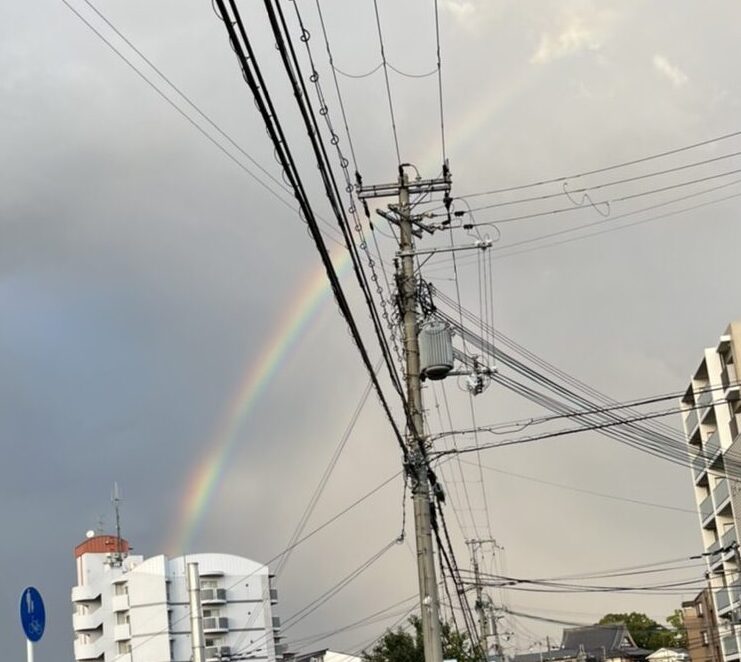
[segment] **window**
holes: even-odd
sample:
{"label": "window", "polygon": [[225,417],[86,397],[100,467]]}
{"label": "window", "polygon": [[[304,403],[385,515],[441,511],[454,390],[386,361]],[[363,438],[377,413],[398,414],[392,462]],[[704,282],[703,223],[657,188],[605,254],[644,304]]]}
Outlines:
{"label": "window", "polygon": [[214,589],[218,588],[218,583],[216,580],[210,579],[206,579],[208,580],[201,580],[200,584],[202,589]]}
{"label": "window", "polygon": [[125,654],[131,652],[131,644],[129,640],[125,641],[119,641],[117,644],[117,650],[118,654]]}
{"label": "window", "polygon": [[128,588],[127,583],[123,582],[124,583],[116,583],[115,586],[114,594],[118,596],[123,595],[127,595],[128,593]]}
{"label": "window", "polygon": [[129,623],[129,613],[127,612],[117,612],[116,615],[116,624],[119,625],[124,625]]}
{"label": "window", "polygon": [[702,617],[704,614],[703,606],[702,603],[697,603],[696,608],[696,613],[698,617]]}
{"label": "window", "polygon": [[701,634],[702,645],[704,646],[708,646],[709,645],[709,641],[708,632],[706,631],[702,631]]}

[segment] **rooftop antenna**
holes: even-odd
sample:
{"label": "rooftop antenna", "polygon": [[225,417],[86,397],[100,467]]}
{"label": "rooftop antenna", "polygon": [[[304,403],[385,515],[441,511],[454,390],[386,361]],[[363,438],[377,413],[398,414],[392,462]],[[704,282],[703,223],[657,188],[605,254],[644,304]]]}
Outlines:
{"label": "rooftop antenna", "polygon": [[117,482],[114,482],[114,485],[111,500],[114,506],[116,525],[116,551],[113,560],[113,565],[121,565],[123,558],[121,543],[120,507],[121,498]]}

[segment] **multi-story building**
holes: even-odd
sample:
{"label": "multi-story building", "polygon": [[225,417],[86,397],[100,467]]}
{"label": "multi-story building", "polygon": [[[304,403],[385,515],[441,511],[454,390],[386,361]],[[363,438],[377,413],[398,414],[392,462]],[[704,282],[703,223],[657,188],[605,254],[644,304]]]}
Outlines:
{"label": "multi-story building", "polygon": [[723,662],[712,594],[708,587],[697,595],[693,600],[682,603],[682,618],[687,637],[687,649],[691,662]]}
{"label": "multi-story building", "polygon": [[741,628],[738,617],[741,604],[740,558],[738,545],[741,510],[741,436],[741,405],[737,367],[741,359],[741,322],[733,322],[713,347],[707,348],[682,399],[684,425],[690,456],[692,477],[700,521],[701,533],[709,570],[708,579],[712,596],[723,658],[727,662],[739,660],[741,656]]}
{"label": "multi-story building", "polygon": [[76,547],[77,584],[72,590],[75,660],[107,662],[188,662],[193,659],[188,578],[188,565],[197,563],[205,657],[208,662],[246,658],[273,662],[282,655],[279,632],[280,621],[272,612],[278,599],[267,566],[241,557],[224,554],[197,554],[173,558],[160,555],[148,559],[130,553],[128,541],[114,536],[97,535],[89,538]]}

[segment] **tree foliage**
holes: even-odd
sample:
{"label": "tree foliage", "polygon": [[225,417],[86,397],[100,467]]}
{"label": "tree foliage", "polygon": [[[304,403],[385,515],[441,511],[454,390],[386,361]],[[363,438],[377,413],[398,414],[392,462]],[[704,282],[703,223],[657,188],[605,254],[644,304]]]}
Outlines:
{"label": "tree foliage", "polygon": [[676,610],[666,619],[671,628],[666,627],[653,620],[645,614],[636,612],[626,613],[608,613],[600,620],[599,624],[624,623],[638,647],[654,650],[664,647],[686,647],[687,639],[682,618],[681,610]]}
{"label": "tree foliage", "polygon": [[[363,659],[367,662],[424,662],[424,655],[421,619],[417,616],[413,616],[408,620],[412,631],[408,632],[400,627],[394,631],[388,630],[374,646],[371,650],[363,652]],[[475,650],[468,636],[458,632],[448,623],[441,623],[443,659],[455,659],[459,662],[476,662],[478,658]]]}

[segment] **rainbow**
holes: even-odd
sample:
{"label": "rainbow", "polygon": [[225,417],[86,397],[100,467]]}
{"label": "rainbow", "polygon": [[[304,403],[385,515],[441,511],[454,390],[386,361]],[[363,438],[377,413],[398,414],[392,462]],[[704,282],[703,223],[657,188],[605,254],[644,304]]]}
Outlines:
{"label": "rainbow", "polygon": [[[254,361],[248,365],[244,376],[220,419],[212,438],[206,445],[206,449],[187,481],[178,516],[172,532],[171,544],[165,548],[182,553],[188,550],[194,535],[199,527],[221,480],[238,439],[238,433],[254,410],[256,404],[284,362],[291,349],[295,347],[303,332],[314,318],[323,302],[329,298],[330,289],[324,268],[320,265],[308,278],[302,279],[303,285],[269,335],[270,341],[262,347]],[[473,104],[454,132],[451,148],[462,150],[494,113],[522,93],[526,84],[518,77],[513,77],[495,90],[481,103]],[[439,141],[431,140],[425,143],[420,161],[420,167],[425,170],[433,169],[440,163]],[[348,252],[344,251],[334,262],[337,269],[344,271],[350,264]]]}
{"label": "rainbow", "polygon": [[[308,278],[302,278],[303,285],[285,308],[286,312],[278,321],[269,335],[270,341],[261,348],[256,359],[250,363],[245,374],[220,419],[202,457],[189,476],[171,541],[166,547],[171,553],[184,553],[188,550],[194,536],[200,526],[223,475],[239,438],[238,433],[246,422],[268,385],[284,363],[292,348],[296,346],[304,331],[316,316],[324,301],[329,298],[330,290],[324,267],[320,264]],[[332,261],[338,273],[342,274],[350,263],[348,251],[344,251]]]}

